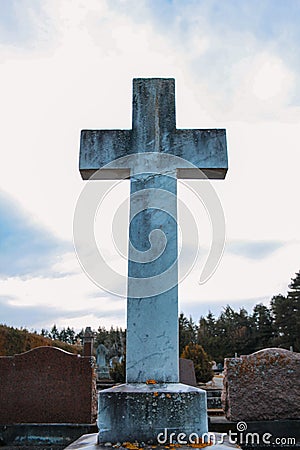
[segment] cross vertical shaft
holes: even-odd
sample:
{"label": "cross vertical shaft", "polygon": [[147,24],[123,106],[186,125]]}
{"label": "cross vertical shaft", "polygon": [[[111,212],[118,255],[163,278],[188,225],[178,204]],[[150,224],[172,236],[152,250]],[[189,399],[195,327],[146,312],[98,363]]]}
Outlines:
{"label": "cross vertical shaft", "polygon": [[138,153],[143,152],[157,152],[164,151],[170,135],[176,129],[175,108],[175,81],[168,79],[135,79],[133,82],[133,93],[132,130],[133,134],[134,152]]}
{"label": "cross vertical shaft", "polygon": [[[176,173],[167,175],[155,174],[140,174],[136,177],[131,177],[130,238],[128,272],[127,329],[127,343],[126,376],[127,382],[145,382],[149,379],[153,379],[159,382],[178,382],[178,321],[177,224],[176,181]],[[143,278],[151,284],[153,277],[160,276],[160,291],[157,295],[148,297],[145,290],[145,298],[131,298],[135,287],[132,287],[133,279]],[[148,262],[135,261],[135,248],[144,254],[148,251],[153,250],[147,257]],[[165,279],[170,277],[167,272],[171,265],[173,268],[171,288],[165,291]],[[156,197],[160,197],[159,202],[160,209],[148,209],[146,205],[157,205]],[[151,236],[152,230],[159,230],[160,234]],[[140,211],[137,215],[136,209]]]}
{"label": "cross vertical shaft", "polygon": [[[169,136],[176,129],[175,116],[175,93],[174,80],[158,79],[135,79],[133,83],[133,101],[132,128],[133,150],[137,153],[154,153],[144,160],[141,167],[131,168],[130,234],[129,238],[128,267],[127,332],[126,380],[131,383],[138,382],[146,382],[148,378],[161,382],[178,382],[178,310],[177,229],[177,198],[176,173],[163,174],[164,170],[158,166],[155,154],[164,150],[169,141]],[[133,279],[142,279],[152,283],[152,278],[160,276],[160,292],[154,296],[147,296],[146,291],[143,298],[132,297],[135,289]],[[173,286],[166,291],[164,273],[173,265]],[[152,250],[149,256],[135,261],[136,249],[144,254]],[[156,196],[161,199],[159,209],[151,208],[156,203]],[[165,248],[158,247],[165,236]],[[154,230],[159,230],[162,235],[151,235]]]}

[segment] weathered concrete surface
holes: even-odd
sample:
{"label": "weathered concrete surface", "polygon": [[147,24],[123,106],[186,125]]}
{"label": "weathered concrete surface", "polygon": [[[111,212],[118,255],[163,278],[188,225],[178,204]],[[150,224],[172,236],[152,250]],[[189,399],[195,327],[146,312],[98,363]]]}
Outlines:
{"label": "weathered concrete surface", "polygon": [[[99,179],[110,179],[123,178],[125,173],[129,174],[135,168],[126,166],[121,167],[116,163],[111,164],[111,162],[126,155],[149,152],[163,153],[173,155],[183,159],[181,167],[168,167],[172,170],[179,169],[178,178],[199,178],[200,172],[192,169],[191,165],[202,170],[208,178],[225,178],[228,166],[226,143],[226,131],[222,129],[176,129],[175,104],[175,79],[151,78],[153,79],[133,79],[132,130],[82,130],[80,148],[80,171],[83,178],[87,179],[101,168],[109,164],[110,166],[98,173]],[[149,171],[156,171],[152,164]]]}
{"label": "weathered concrete surface", "polygon": [[13,424],[9,425],[4,425],[0,426],[0,446],[4,449],[8,448],[10,449],[15,447],[19,450],[29,447],[31,449],[36,447],[40,450],[44,448],[50,449],[55,448],[64,448],[68,445],[73,442],[85,433],[95,433],[97,429],[96,425],[86,424]]}
{"label": "weathered concrete surface", "polygon": [[[131,182],[130,211],[130,229],[127,306],[127,340],[126,383],[136,383],[137,387],[126,393],[117,390],[100,392],[98,421],[101,425],[100,438],[108,440],[130,439],[130,436],[155,438],[156,429],[162,424],[167,424],[167,428],[181,429],[187,426],[187,416],[194,431],[207,431],[206,414],[206,401],[201,393],[186,394],[185,403],[175,402],[172,410],[161,400],[161,407],[156,409],[145,393],[140,391],[139,384],[151,379],[159,383],[174,383],[178,388],[177,394],[173,393],[170,398],[181,398],[185,395],[179,385],[178,350],[178,275],[177,260],[178,256],[177,241],[177,178],[224,178],[228,168],[225,130],[177,130],[175,114],[175,79],[155,79],[133,79],[132,130],[85,130],[81,131],[80,156],[80,171],[83,179],[116,179],[130,176]],[[183,407],[190,402],[189,417]]]}
{"label": "weathered concrete surface", "polygon": [[150,385],[134,383],[135,384],[126,384],[99,392],[99,413],[98,418],[99,442],[104,443],[108,441],[115,442],[133,441],[155,443],[158,435],[166,429],[177,434],[181,432],[187,434],[196,433],[200,436],[207,431],[206,394],[204,390],[178,383],[154,384]]}
{"label": "weathered concrete surface", "polygon": [[96,389],[96,380],[94,367],[94,358],[84,357],[66,352],[54,347],[39,347],[24,353],[13,356],[0,356],[0,424],[23,423],[95,423],[97,402]]}
{"label": "weathered concrete surface", "polygon": [[[160,383],[167,382],[179,383],[178,309],[177,224],[177,217],[176,176],[157,175],[150,177],[146,174],[141,174],[131,180],[131,193],[128,266],[127,332],[126,381],[130,383],[144,383],[149,379],[153,379]],[[144,298],[134,298],[135,288],[135,280],[147,280],[151,283],[150,287],[152,291],[156,278],[157,295],[151,295],[144,289]],[[165,236],[165,243],[162,236],[153,239],[150,248],[149,237],[155,229]],[[159,208],[150,210],[147,205],[154,205],[159,194],[163,200]],[[146,254],[150,250],[151,254]]]}
{"label": "weathered concrete surface", "polygon": [[300,419],[300,354],[277,348],[271,348],[257,352],[253,354],[236,358],[225,359],[224,380],[224,386],[222,394],[222,400],[223,406],[226,416],[229,420],[240,421],[274,420],[285,419]]}
{"label": "weathered concrete surface", "polygon": [[[76,441],[70,445],[64,450],[106,450],[112,447],[110,446],[97,444],[97,434],[88,434],[82,436]],[[232,450],[232,448],[241,448],[238,446],[233,444],[227,443],[228,439],[224,438],[224,436],[216,433],[216,442],[220,442],[225,441],[224,443],[216,443],[215,445],[211,445],[203,448],[218,450]],[[190,446],[180,445],[181,450],[190,450],[191,448]],[[139,448],[143,448],[146,450],[151,450],[154,448],[151,446],[144,445]],[[166,448],[170,448],[169,446],[165,447],[166,446],[154,446],[158,450],[163,450]],[[126,447],[120,446],[119,449],[121,450],[125,450]],[[136,443],[132,447],[138,448]]]}
{"label": "weathered concrete surface", "polygon": [[[131,177],[130,220],[130,235],[128,276],[126,381],[140,383],[152,378],[159,382],[179,382],[178,361],[178,323],[177,210],[176,178],[180,177],[187,178],[203,178],[203,173],[209,178],[224,178],[228,167],[225,129],[176,130],[175,101],[175,79],[152,78],[154,79],[133,79],[132,130],[82,130],[80,148],[80,170],[82,177],[86,179],[93,175],[93,179],[111,179]],[[157,231],[168,239],[161,255],[159,252],[162,241],[158,236]],[[143,252],[148,259],[136,261],[137,248],[140,259]],[[151,242],[153,249],[148,245],[153,231],[157,237]],[[158,256],[149,261],[151,249]],[[150,288],[144,289],[144,280],[148,280]],[[142,291],[138,296],[139,286],[143,286]]]}

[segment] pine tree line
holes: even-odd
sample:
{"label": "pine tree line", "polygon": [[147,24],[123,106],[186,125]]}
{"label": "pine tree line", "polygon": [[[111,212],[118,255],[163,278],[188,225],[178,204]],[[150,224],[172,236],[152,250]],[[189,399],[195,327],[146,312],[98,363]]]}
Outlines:
{"label": "pine tree line", "polygon": [[40,333],[43,337],[48,338],[52,340],[60,341],[71,345],[78,344],[82,344],[83,342],[84,331],[83,329],[78,333],[76,333],[74,329],[69,327],[69,326],[66,328],[62,328],[60,331],[57,327],[55,323],[49,332],[47,329],[41,329],[41,333]]}
{"label": "pine tree line", "polygon": [[[251,315],[244,307],[236,311],[228,304],[223,310],[219,316],[215,317],[210,311],[206,317],[201,316],[197,324],[190,316],[189,320],[182,312],[179,317],[179,354],[181,355],[187,345],[191,343],[201,345],[212,361],[223,362],[224,357],[232,357],[236,354],[249,354],[267,347],[279,347],[288,349],[292,347],[294,351],[300,352],[300,272],[298,272],[289,285],[289,290],[286,296],[280,294],[275,296],[271,299],[270,306],[256,304]],[[95,334],[95,349],[100,344],[104,344],[109,351],[109,357],[125,355],[126,330],[112,327],[108,330],[101,326]],[[54,325],[50,331],[42,330],[41,334],[54,340],[58,340],[70,344],[74,344],[83,339],[84,329],[77,333],[69,327],[60,330]]]}
{"label": "pine tree line", "polygon": [[244,307],[237,312],[228,304],[217,318],[210,312],[206,317],[200,317],[198,324],[194,323],[193,318],[187,319],[182,313],[179,318],[180,342],[180,354],[190,342],[200,344],[212,359],[221,363],[225,357],[231,357],[237,354],[249,354],[264,348],[271,347],[291,348],[296,352],[300,352],[300,272],[298,272],[289,285],[289,290],[286,296],[280,295],[273,296],[269,307],[258,303],[250,315]]}

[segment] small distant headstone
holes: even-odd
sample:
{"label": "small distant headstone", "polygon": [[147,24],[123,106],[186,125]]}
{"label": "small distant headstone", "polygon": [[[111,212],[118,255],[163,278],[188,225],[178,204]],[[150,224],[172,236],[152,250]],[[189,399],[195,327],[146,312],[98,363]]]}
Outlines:
{"label": "small distant headstone", "polygon": [[181,358],[179,360],[179,377],[180,383],[186,384],[192,386],[197,386],[197,384],[194,367],[193,361],[189,359]]}
{"label": "small distant headstone", "polygon": [[217,366],[217,370],[219,371],[223,371],[224,368],[222,363],[218,363]]}
{"label": "small distant headstone", "polygon": [[110,377],[109,368],[107,365],[107,361],[106,359],[109,352],[107,348],[103,344],[99,344],[96,351],[97,359],[97,375],[98,379],[109,379]]}
{"label": "small distant headstone", "polygon": [[92,327],[86,327],[83,339],[83,355],[88,357],[93,355],[93,350],[94,334],[91,328]]}
{"label": "small distant headstone", "polygon": [[253,354],[234,358],[225,359],[224,377],[224,386],[222,394],[222,400],[223,406],[227,419],[235,421],[252,421],[265,420],[296,419],[300,419],[300,404],[299,400],[300,384],[300,353],[293,353],[285,349],[273,348],[269,348],[257,352]]}
{"label": "small distant headstone", "polygon": [[216,361],[212,361],[212,370],[215,371],[217,370],[217,365]]}

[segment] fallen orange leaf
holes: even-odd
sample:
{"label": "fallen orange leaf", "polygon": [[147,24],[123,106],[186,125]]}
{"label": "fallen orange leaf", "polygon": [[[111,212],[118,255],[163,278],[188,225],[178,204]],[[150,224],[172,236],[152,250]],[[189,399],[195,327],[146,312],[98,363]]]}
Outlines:
{"label": "fallen orange leaf", "polygon": [[146,382],[146,384],[157,384],[157,381],[153,379],[148,379]]}

